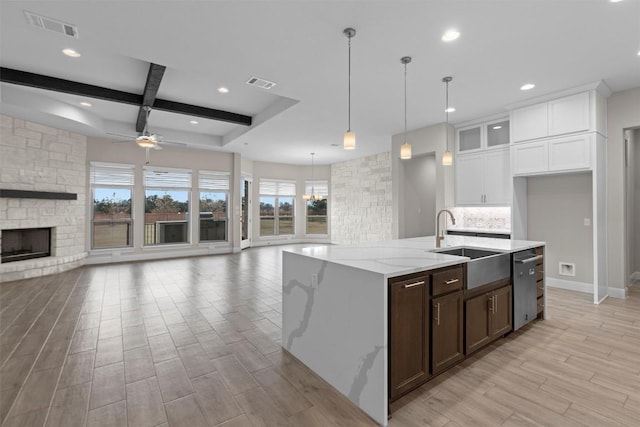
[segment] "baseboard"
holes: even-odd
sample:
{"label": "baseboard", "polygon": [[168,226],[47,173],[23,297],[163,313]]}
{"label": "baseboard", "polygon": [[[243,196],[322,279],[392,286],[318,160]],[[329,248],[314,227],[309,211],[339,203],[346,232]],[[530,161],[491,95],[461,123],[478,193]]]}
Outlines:
{"label": "baseboard", "polygon": [[591,283],[580,282],[554,278],[547,276],[545,278],[545,282],[547,286],[552,287],[569,290],[586,293],[593,294],[593,289],[594,285]]}
{"label": "baseboard", "polygon": [[[546,276],[545,281],[547,286],[590,294],[593,295],[593,291],[594,285],[591,283],[580,282],[554,278]],[[609,297],[620,299],[627,299],[627,288],[620,288],[608,287],[607,293]]]}
{"label": "baseboard", "polygon": [[117,251],[93,252],[86,260],[86,264],[91,265],[141,261],[181,258],[186,257],[225,254],[232,253],[232,248],[228,246],[222,246],[220,247],[209,247],[187,248],[149,247],[139,251],[129,249],[127,250]]}

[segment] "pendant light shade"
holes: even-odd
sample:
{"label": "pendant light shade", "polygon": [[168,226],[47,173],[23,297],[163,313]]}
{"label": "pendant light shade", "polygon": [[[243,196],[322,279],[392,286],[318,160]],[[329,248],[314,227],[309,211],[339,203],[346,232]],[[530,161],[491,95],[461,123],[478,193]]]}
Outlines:
{"label": "pendant light shade", "polygon": [[407,64],[411,62],[412,58],[407,56],[401,58],[401,62],[404,66],[404,142],[401,146],[400,151],[400,158],[403,160],[407,160],[412,158],[412,149],[411,145],[407,141]]}
{"label": "pendant light shade", "polygon": [[356,143],[356,138],[355,133],[351,131],[344,132],[343,147],[346,150],[351,150],[355,149]]}
{"label": "pendant light shade", "polygon": [[445,109],[445,120],[446,150],[443,154],[442,159],[442,166],[451,166],[453,162],[453,155],[449,148],[449,138],[448,119],[448,115],[450,111],[449,104],[449,84],[452,80],[452,77],[447,76],[441,80],[446,84]]}
{"label": "pendant light shade", "polygon": [[352,28],[347,28],[343,30],[344,35],[348,38],[348,125],[347,130],[344,135],[343,142],[343,148],[347,150],[352,150],[356,148],[356,138],[355,134],[351,129],[350,121],[351,117],[351,40],[356,34],[356,30]]}

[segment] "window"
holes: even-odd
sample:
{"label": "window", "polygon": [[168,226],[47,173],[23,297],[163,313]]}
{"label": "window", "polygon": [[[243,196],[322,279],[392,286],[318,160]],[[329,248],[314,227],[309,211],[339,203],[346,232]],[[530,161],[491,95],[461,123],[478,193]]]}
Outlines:
{"label": "window", "polygon": [[145,167],[144,172],[145,198],[145,212],[144,245],[156,245],[182,243],[189,243],[189,195],[191,187],[191,171],[167,168]]}
{"label": "window", "polygon": [[93,200],[92,229],[92,249],[119,248],[132,246],[132,191],[134,183],[134,165],[90,162],[90,180]]}
{"label": "window", "polygon": [[[321,181],[306,181],[304,194],[316,196],[316,200],[306,200],[306,235],[328,235],[327,209],[328,181],[324,180]],[[322,197],[317,201],[317,196]]]}
{"label": "window", "polygon": [[294,205],[296,189],[294,181],[286,181],[268,180],[260,179],[260,236],[267,236],[291,235],[295,234],[295,226]]}
{"label": "window", "polygon": [[199,205],[199,233],[201,242],[212,241],[226,241],[228,230],[228,215],[227,211],[229,191],[229,173],[200,171],[199,174],[199,188],[200,192]]}

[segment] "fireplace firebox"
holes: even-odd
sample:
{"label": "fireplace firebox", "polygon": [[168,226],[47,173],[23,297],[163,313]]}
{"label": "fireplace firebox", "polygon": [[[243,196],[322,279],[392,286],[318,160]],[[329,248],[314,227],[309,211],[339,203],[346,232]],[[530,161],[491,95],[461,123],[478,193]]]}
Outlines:
{"label": "fireplace firebox", "polygon": [[28,229],[22,229],[2,230],[1,235],[2,244],[1,257],[1,262],[3,263],[26,260],[36,258],[47,257],[51,255],[51,228],[30,228]]}

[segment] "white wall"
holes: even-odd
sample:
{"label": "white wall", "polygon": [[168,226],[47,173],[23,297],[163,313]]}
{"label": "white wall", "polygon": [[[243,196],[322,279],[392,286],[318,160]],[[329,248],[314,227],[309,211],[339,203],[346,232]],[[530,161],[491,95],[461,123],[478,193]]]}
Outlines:
{"label": "white wall", "polygon": [[392,238],[392,197],[391,164],[390,153],[387,152],[358,159],[332,164],[331,169],[331,193],[330,197],[331,233],[331,242],[346,244],[364,242],[388,240]]}
{"label": "white wall", "polygon": [[[448,207],[452,207],[454,203],[453,193],[454,175],[453,166],[441,166],[442,153],[446,151],[446,130],[449,135],[449,149],[454,152],[455,138],[455,132],[453,126],[443,123],[407,132],[406,141],[412,145],[412,155],[416,157],[427,154],[435,154],[435,187],[436,191],[435,204],[435,211]],[[392,206],[392,217],[393,223],[392,238],[400,238],[404,237],[403,221],[405,204],[404,193],[400,190],[405,185],[404,162],[399,158],[400,146],[405,140],[405,135],[402,133],[392,136],[391,166],[392,164],[392,191],[393,195]]]}
{"label": "white wall", "polygon": [[[592,220],[593,204],[591,173],[581,173],[550,176],[529,177],[527,184],[527,215],[528,219],[527,232],[528,240],[541,241],[546,242],[545,259],[545,270],[547,277],[577,282],[593,284],[593,232],[592,225],[584,226],[584,218]],[[575,277],[559,275],[559,262],[575,263]]]}
{"label": "white wall", "polygon": [[640,87],[615,93],[607,99],[607,199],[607,235],[608,287],[613,288],[624,288],[628,282],[627,272],[628,268],[625,264],[625,257],[621,256],[627,249],[628,232],[625,228],[625,205],[626,201],[624,155],[624,129],[634,128],[640,126]]}
{"label": "white wall", "polygon": [[77,200],[50,200],[19,198],[0,198],[0,223],[2,229],[39,228],[52,228],[52,256],[0,264],[0,282],[63,272],[82,265],[87,255],[84,244],[86,215],[85,205],[86,191],[86,136],[7,116],[0,116],[0,186],[4,189],[77,193]]}
{"label": "white wall", "polygon": [[403,219],[401,226],[404,232],[402,233],[404,237],[411,237],[430,236],[435,234],[435,222],[436,212],[435,208],[436,190],[436,176],[435,153],[425,155],[415,156],[410,159],[403,161],[404,171],[404,184],[401,190],[404,194]]}

